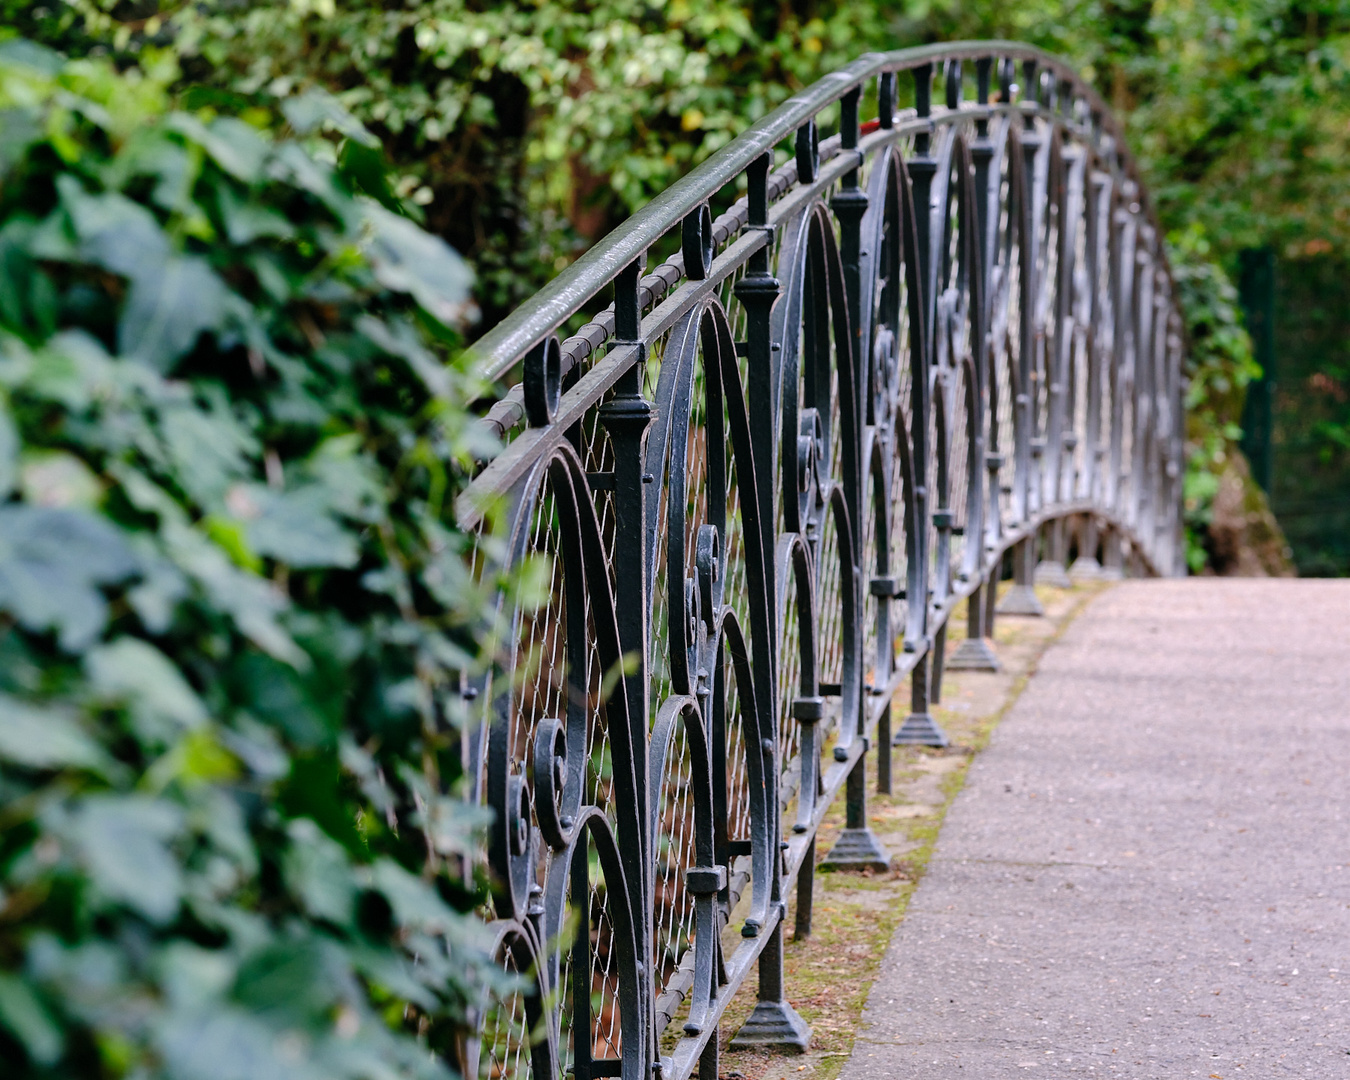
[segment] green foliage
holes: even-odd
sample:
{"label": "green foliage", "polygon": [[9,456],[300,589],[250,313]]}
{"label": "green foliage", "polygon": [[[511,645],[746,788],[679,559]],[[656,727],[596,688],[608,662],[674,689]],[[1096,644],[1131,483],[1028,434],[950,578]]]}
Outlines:
{"label": "green foliage", "polygon": [[1208,559],[1205,541],[1213,506],[1228,456],[1235,453],[1241,430],[1238,426],[1246,385],[1262,373],[1254,358],[1251,340],[1243,325],[1236,288],[1221,267],[1212,260],[1210,246],[1201,226],[1194,224],[1168,236],[1168,252],[1180,306],[1186,324],[1188,345],[1185,368],[1188,454],[1183,490],[1187,562],[1193,572],[1201,571]]}
{"label": "green foliage", "polygon": [[1274,427],[1278,435],[1271,502],[1285,530],[1300,576],[1350,576],[1350,312],[1347,308],[1345,284],[1350,277],[1350,265],[1345,258],[1326,257],[1283,261],[1277,269],[1275,288],[1275,336],[1280,345],[1275,368]]}
{"label": "green foliage", "polygon": [[400,175],[397,191],[425,209],[428,226],[470,256],[479,274],[478,298],[490,321],[506,313],[598,237],[760,117],[824,73],[889,40],[882,8],[871,4],[804,5],[803,12],[747,7],[738,1],[614,0],[591,4],[538,0],[498,5],[446,0],[410,3],[363,0],[212,0],[191,4],[140,4],[133,19],[118,0],[52,0],[63,10],[61,35],[81,34],[131,61],[159,42],[180,57],[186,82],[219,95],[282,96],[313,85],[325,88],[382,140]]}
{"label": "green foliage", "polygon": [[121,76],[102,60],[68,62],[23,40],[0,41],[0,1055],[6,1077],[169,1077],[190,1080],[447,1075],[442,1056],[489,978],[473,883],[461,877],[480,813],[463,801],[457,684],[492,633],[487,592],[465,573],[466,538],[449,521],[456,466],[472,452],[463,402],[481,391],[449,358],[470,310],[468,268],[446,244],[354,188],[379,189],[366,134],[327,97],[284,102],[293,131],[335,127],[326,165],[267,130],[288,122],[264,110],[239,118],[167,107],[176,68],[151,57]]}
{"label": "green foliage", "polygon": [[[1344,0],[1119,0],[996,2],[992,0],[795,0],[793,4],[747,5],[739,0],[528,0],[485,5],[470,0],[137,0],[52,0],[39,14],[21,2],[12,17],[74,55],[100,49],[142,66],[165,49],[178,60],[189,100],[240,103],[322,88],[377,136],[398,173],[390,192],[421,207],[427,227],[467,254],[477,271],[476,297],[488,327],[574,258],[585,246],[795,91],[868,50],[963,38],[1005,37],[1037,43],[1073,60],[1123,117],[1165,229],[1183,234],[1197,224],[1212,248],[1207,257],[1231,270],[1242,247],[1271,245],[1302,256],[1346,250],[1350,235],[1350,9]],[[1236,399],[1224,392],[1196,446],[1227,442],[1241,412],[1224,411]],[[1218,277],[1201,274],[1189,288],[1217,287]],[[1224,305],[1221,288],[1198,306]],[[1236,371],[1221,377],[1240,386]]]}

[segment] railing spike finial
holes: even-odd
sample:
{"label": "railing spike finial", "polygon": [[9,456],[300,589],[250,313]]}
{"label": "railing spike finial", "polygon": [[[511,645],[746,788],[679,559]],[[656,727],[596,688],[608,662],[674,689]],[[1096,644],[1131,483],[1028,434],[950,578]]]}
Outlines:
{"label": "railing spike finial", "polygon": [[962,65],[960,59],[954,58],[947,61],[945,82],[946,106],[949,110],[959,109],[963,94],[963,84]]}
{"label": "railing spike finial", "polygon": [[894,127],[897,96],[897,82],[895,73],[888,71],[882,73],[878,78],[878,110],[879,126],[883,129],[890,129]]}
{"label": "railing spike finial", "polygon": [[797,129],[795,141],[795,155],[799,184],[814,184],[818,174],[820,159],[820,149],[819,128],[814,117]]}
{"label": "railing spike finial", "polygon": [[999,88],[1000,102],[1005,106],[1011,104],[1013,96],[1016,91],[1015,73],[1016,69],[1014,59],[1005,56],[998,65]]}
{"label": "railing spike finial", "polygon": [[[928,120],[931,116],[931,100],[933,69],[931,62],[916,66],[913,70],[915,90],[916,114],[920,120]],[[917,154],[922,155],[927,154],[931,137],[927,124],[915,137],[915,149]]]}
{"label": "railing spike finial", "polygon": [[1023,84],[1021,92],[1020,101],[1023,108],[1025,123],[1029,130],[1034,127],[1034,120],[1033,115],[1034,107],[1040,104],[1039,94],[1038,63],[1034,58],[1029,58],[1023,61]]}

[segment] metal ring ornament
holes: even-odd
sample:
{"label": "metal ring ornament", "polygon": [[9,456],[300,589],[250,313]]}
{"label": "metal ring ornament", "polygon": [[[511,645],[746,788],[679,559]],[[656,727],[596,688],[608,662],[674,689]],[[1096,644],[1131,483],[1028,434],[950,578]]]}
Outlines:
{"label": "metal ring ornament", "polygon": [[575,810],[564,805],[568,774],[568,754],[566,725],[558,718],[547,718],[538,725],[533,751],[533,772],[535,792],[535,811],[540,830],[546,842],[555,850],[564,848],[570,843],[575,822]]}
{"label": "metal ring ornament", "polygon": [[561,347],[557,334],[550,334],[526,354],[523,367],[523,387],[525,408],[528,421],[533,427],[546,427],[552,424],[560,403],[562,387],[561,366]]}
{"label": "metal ring ornament", "polygon": [[819,171],[820,155],[820,144],[819,129],[815,118],[811,118],[797,130],[795,144],[795,157],[799,182],[803,184],[811,184],[815,182]]}
{"label": "metal ring ornament", "polygon": [[705,280],[711,270],[714,254],[713,226],[710,208],[707,203],[703,203],[685,216],[682,226],[682,250],[686,276],[691,280]]}

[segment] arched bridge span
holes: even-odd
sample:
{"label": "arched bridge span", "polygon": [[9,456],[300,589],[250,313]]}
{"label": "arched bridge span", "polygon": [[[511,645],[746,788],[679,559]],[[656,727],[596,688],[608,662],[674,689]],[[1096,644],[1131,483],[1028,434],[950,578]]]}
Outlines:
{"label": "arched bridge span", "polygon": [[[1060,574],[1072,550],[1080,573],[1180,573],[1182,330],[1158,227],[1118,124],[1096,93],[1059,59],[1016,43],[974,42],[868,55],[801,92],[664,192],[482,339],[476,349],[483,374],[517,384],[480,421],[504,444],[459,499],[460,520],[481,530],[480,567],[536,560],[544,604],[501,598],[511,639],[498,669],[472,689],[478,726],[465,738],[474,794],[496,811],[487,852],[498,958],[522,980],[499,1000],[464,1053],[469,1075],[715,1077],[716,1033],[725,1005],[757,966],[758,1006],[737,1037],[746,1043],[800,1044],[809,1034],[781,993],[784,900],[796,889],[798,929],[808,928],[815,833],[834,794],[847,786],[850,825],[829,858],[846,866],[885,860],[866,820],[865,755],[874,754],[885,786],[892,741],[942,744],[929,710],[946,666],[989,665],[995,582],[1012,563],[1011,608],[1033,606],[1032,573]],[[946,620],[968,597],[969,638],[948,656]],[[909,710],[894,719],[892,699],[908,680]]]}

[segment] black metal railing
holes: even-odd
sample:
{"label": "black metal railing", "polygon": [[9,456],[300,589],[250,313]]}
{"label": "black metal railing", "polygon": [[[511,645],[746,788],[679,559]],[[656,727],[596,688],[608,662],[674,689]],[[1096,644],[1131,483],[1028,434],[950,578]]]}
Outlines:
{"label": "black metal railing", "polygon": [[[462,1065],[476,1075],[715,1077],[719,1016],[757,964],[758,1006],[736,1037],[743,1044],[802,1045],[810,1032],[782,996],[782,938],[787,896],[797,890],[796,931],[809,931],[816,831],[834,795],[847,788],[848,824],[827,861],[855,866],[887,863],[866,819],[865,754],[875,753],[885,790],[892,743],[944,744],[930,712],[946,668],[991,666],[995,587],[1007,558],[1015,581],[998,610],[1035,613],[1034,577],[1076,574],[1180,573],[1181,325],[1157,226],[1117,124],[1099,97],[1062,61],[1024,45],[983,41],[867,55],[788,101],[617,228],[477,345],[482,372],[521,381],[480,420],[504,445],[460,497],[460,521],[474,529],[488,504],[507,505],[508,537],[481,548],[480,563],[534,559],[546,578],[543,607],[503,604],[513,643],[498,671],[474,690],[483,725],[465,740],[477,796],[496,811],[487,852],[500,960],[522,978],[486,1015]],[[561,342],[557,330],[613,288],[613,305]],[[946,620],[969,597],[967,638],[947,656]],[[893,734],[892,698],[911,675],[911,711]],[[645,254],[678,229],[680,251],[649,270]],[[715,220],[708,205],[734,182],[746,193]],[[912,75],[914,108],[897,109],[901,73]],[[820,139],[819,117],[837,118],[838,134]],[[859,124],[866,93],[879,119]]]}

